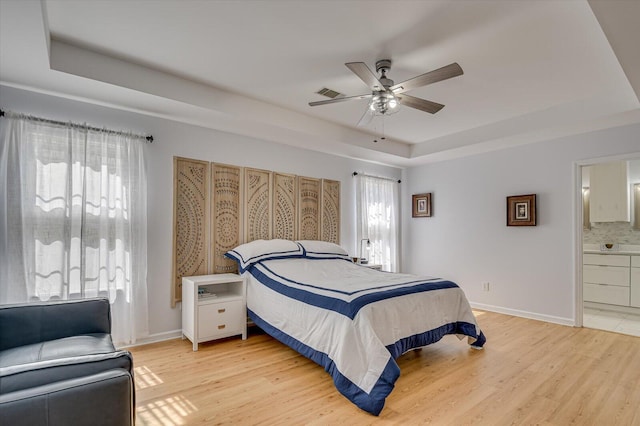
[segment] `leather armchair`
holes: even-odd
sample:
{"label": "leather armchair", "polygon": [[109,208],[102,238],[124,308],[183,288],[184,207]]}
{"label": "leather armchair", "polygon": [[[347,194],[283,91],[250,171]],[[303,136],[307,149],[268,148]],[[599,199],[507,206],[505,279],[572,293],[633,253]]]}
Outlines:
{"label": "leather armchair", "polygon": [[15,425],[132,425],[134,420],[135,400],[133,381],[133,361],[130,352],[115,349],[110,336],[111,328],[110,307],[107,299],[87,299],[74,301],[9,305],[0,305],[0,423]]}

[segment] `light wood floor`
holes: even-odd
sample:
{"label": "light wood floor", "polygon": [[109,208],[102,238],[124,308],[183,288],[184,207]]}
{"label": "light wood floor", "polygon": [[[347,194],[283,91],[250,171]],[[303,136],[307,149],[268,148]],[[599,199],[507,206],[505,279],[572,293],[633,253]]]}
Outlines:
{"label": "light wood floor", "polygon": [[264,334],[253,332],[246,341],[236,338],[202,344],[198,352],[193,352],[189,341],[176,340],[133,348],[137,394],[137,425],[241,424],[294,425],[304,424],[327,425],[395,424],[474,425],[640,425],[640,338],[591,329],[568,327],[488,312],[476,312],[481,327],[488,339],[483,351],[471,350],[466,342],[450,336],[419,351],[411,351],[398,358],[401,375],[380,416],[375,417],[356,408],[336,390],[330,377],[321,367]]}

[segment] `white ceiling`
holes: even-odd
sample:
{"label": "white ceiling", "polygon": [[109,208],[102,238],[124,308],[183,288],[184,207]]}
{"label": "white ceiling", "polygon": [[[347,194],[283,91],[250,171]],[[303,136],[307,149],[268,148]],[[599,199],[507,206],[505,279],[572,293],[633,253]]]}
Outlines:
{"label": "white ceiling", "polygon": [[[640,121],[640,67],[637,44],[640,39],[640,0],[585,1],[581,0],[549,1],[284,1],[54,0],[34,1],[0,0],[0,83],[162,117],[259,138],[402,167]],[[376,60],[386,58],[394,62],[388,76],[398,82],[457,61],[465,75],[407,92],[412,95],[447,105],[434,115],[404,107],[396,114],[362,128],[355,127],[366,108],[365,99],[310,108],[307,102],[326,99],[314,93],[324,86],[352,96],[369,92],[367,88],[343,63],[361,61],[374,70]]]}

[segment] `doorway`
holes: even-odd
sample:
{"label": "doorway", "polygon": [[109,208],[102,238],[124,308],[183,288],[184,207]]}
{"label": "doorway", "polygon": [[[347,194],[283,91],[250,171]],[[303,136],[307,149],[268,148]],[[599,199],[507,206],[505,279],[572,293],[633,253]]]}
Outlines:
{"label": "doorway", "polygon": [[[600,161],[586,162],[580,165],[578,172],[580,207],[578,211],[579,222],[579,248],[580,270],[578,274],[580,290],[578,294],[577,325],[631,335],[640,336],[640,307],[637,296],[640,286],[640,226],[640,155],[630,155],[624,157]],[[608,188],[615,182],[620,193],[626,193],[628,203],[625,218],[602,212],[609,206],[618,204],[618,200],[612,197],[615,190]],[[626,174],[624,179],[619,175],[621,170]],[[595,197],[592,188],[597,191]],[[620,182],[624,182],[623,189]],[[610,176],[617,173],[615,177]]]}

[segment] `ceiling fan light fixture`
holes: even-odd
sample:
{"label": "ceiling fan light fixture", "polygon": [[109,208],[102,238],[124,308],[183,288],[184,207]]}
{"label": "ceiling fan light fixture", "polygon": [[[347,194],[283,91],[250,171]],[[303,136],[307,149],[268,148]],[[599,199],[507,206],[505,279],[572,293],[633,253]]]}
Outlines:
{"label": "ceiling fan light fixture", "polygon": [[399,102],[395,95],[392,92],[386,91],[382,92],[374,93],[369,104],[369,110],[375,115],[389,115],[394,113],[399,110]]}

